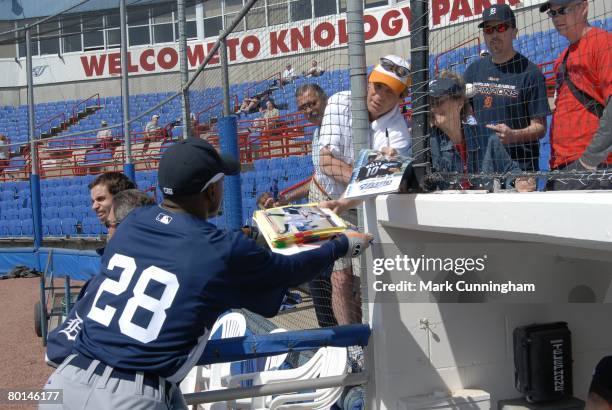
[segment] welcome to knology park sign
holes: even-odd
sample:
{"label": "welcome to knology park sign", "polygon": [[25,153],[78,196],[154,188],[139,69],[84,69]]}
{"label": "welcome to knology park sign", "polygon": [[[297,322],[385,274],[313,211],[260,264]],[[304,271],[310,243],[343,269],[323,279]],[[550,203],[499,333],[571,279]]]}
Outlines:
{"label": "welcome to knology park sign", "polygon": [[[344,46],[348,42],[346,18],[343,14],[329,18],[297,22],[290,26],[275,26],[264,29],[248,31],[227,39],[228,56],[230,64],[269,59]],[[66,55],[61,61],[57,56],[41,57],[35,61],[47,65],[48,70],[44,70],[34,81],[39,84],[49,82],[75,81],[91,79],[106,78],[121,74],[120,52],[94,52]],[[517,0],[430,0],[430,29],[436,29],[479,18],[484,8],[494,3],[506,3],[516,8],[522,8],[535,4],[536,0],[526,0],[522,3]],[[400,38],[408,35],[411,16],[409,2],[404,2],[395,6],[369,12],[364,15],[364,27],[366,43],[371,43]],[[150,74],[179,70],[179,57],[176,45],[162,45],[143,48],[131,48],[128,54],[128,72],[134,74]],[[187,51],[189,68],[194,69],[200,65],[215,43],[216,38],[205,42],[189,42]],[[219,64],[218,56],[211,58],[211,64]],[[20,73],[20,77],[25,80],[25,73]]]}

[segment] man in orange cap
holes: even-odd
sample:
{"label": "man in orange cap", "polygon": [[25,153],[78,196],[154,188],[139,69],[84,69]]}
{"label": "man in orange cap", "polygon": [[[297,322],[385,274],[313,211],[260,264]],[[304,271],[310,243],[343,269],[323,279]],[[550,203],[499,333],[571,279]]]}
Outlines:
{"label": "man in orange cap", "polygon": [[[391,155],[399,153],[406,156],[410,155],[411,142],[409,128],[399,109],[399,105],[407,94],[411,81],[409,64],[399,56],[389,55],[382,58],[368,77],[367,106],[370,125],[369,148]],[[319,201],[337,200],[342,197],[352,173],[354,158],[354,147],[352,134],[351,91],[342,91],[331,96],[328,100],[323,117],[318,140],[312,147],[313,157],[318,153],[319,157],[315,167],[314,181],[311,185],[310,197]],[[361,316],[359,294],[355,292],[354,280],[350,259],[336,260],[331,278],[332,282],[332,306],[338,324],[361,323]],[[345,220],[356,224],[356,211],[351,209],[341,215]]]}

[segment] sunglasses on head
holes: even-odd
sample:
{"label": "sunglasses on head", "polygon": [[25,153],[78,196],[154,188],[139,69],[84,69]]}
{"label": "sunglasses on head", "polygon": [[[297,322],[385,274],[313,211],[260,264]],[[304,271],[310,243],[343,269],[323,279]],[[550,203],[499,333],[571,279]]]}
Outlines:
{"label": "sunglasses on head", "polygon": [[484,26],[483,28],[483,32],[487,34],[492,34],[495,30],[499,33],[501,33],[505,32],[510,28],[510,24],[506,23],[502,23],[494,26]]}
{"label": "sunglasses on head", "polygon": [[410,73],[410,71],[408,68],[398,65],[392,61],[386,58],[381,58],[380,61],[380,65],[386,70],[395,73],[398,77],[403,78],[408,77]]}
{"label": "sunglasses on head", "polygon": [[579,3],[574,3],[576,4],[560,7],[559,9],[555,10],[550,9],[546,12],[549,17],[551,18],[555,17],[559,15],[561,16],[566,15],[572,11],[575,7],[579,5],[582,1]]}

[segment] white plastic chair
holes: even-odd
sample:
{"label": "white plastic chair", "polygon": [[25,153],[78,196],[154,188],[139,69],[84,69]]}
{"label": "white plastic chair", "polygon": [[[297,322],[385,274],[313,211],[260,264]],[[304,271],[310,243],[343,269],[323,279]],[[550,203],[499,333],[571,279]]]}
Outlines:
{"label": "white plastic chair", "polygon": [[[222,378],[230,375],[231,362],[227,363],[217,363],[207,366],[194,366],[185,378],[180,385],[182,393],[190,393],[208,390],[216,390],[224,388],[221,383]],[[211,337],[221,328],[221,335],[215,337],[215,339],[237,337],[244,336],[246,332],[246,320],[242,314],[235,312],[231,312],[219,318],[213,326],[210,333]],[[219,403],[209,403],[198,406],[207,410],[216,409],[226,409],[228,405],[224,402]]]}
{"label": "white plastic chair", "polygon": [[[240,382],[247,380],[252,380],[254,385],[260,385],[278,382],[315,379],[319,377],[338,376],[346,373],[348,368],[347,355],[347,348],[325,347],[319,349],[307,363],[294,369],[265,371],[226,377],[229,388],[238,387]],[[255,397],[251,399],[251,409],[265,410],[329,409],[338,399],[342,395],[343,386],[320,389],[313,392],[284,394],[276,396]],[[289,403],[301,402],[296,404]]]}
{"label": "white plastic chair", "polygon": [[[289,353],[283,353],[281,354],[267,357],[262,371],[270,371],[277,370],[285,361]],[[251,409],[251,398],[244,398],[235,400],[228,403],[228,407],[234,409]],[[234,383],[236,387],[240,382],[242,374],[237,375],[231,375],[222,379],[222,384],[227,387],[230,383]],[[276,328],[269,332],[272,333],[277,333],[286,332],[286,329],[280,328]],[[243,378],[243,380],[252,380],[248,378]]]}

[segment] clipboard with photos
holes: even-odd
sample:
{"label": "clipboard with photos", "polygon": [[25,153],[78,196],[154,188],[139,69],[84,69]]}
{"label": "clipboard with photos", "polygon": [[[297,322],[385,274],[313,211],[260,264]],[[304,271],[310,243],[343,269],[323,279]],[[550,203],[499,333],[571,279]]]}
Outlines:
{"label": "clipboard with photos", "polygon": [[317,203],[308,203],[310,204],[291,205],[256,211],[253,216],[254,220],[272,251],[284,254],[291,254],[318,247],[325,241],[347,229],[345,221],[329,209],[319,207]]}

